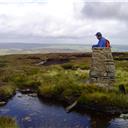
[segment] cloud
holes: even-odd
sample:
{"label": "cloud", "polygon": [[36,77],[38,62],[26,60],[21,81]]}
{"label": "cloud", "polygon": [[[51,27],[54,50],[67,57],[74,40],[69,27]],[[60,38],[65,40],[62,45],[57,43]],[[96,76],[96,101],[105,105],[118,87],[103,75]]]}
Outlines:
{"label": "cloud", "polygon": [[[86,41],[87,43],[95,41],[94,38],[94,34],[98,31],[100,31],[111,39],[114,40],[120,36],[123,40],[128,37],[128,32],[127,27],[128,23],[127,21],[128,17],[128,13],[127,9],[128,7],[128,3],[98,2],[89,2],[82,0],[36,0],[38,1],[32,0],[0,0],[0,42],[4,40],[16,41],[22,40],[24,42],[28,40],[37,42],[40,41],[44,41],[48,40],[48,42],[52,40],[53,42],[57,41],[57,40],[61,42],[61,40],[69,42],[71,41],[80,43]],[[117,43],[116,41],[113,42]]]}
{"label": "cloud", "polygon": [[119,2],[105,2],[107,3],[103,2],[96,2],[92,3],[85,3],[84,8],[82,10],[83,15],[89,17],[87,18],[99,19],[103,19],[107,20],[111,19],[124,20],[128,20],[128,11],[126,11],[128,7],[128,1],[127,3],[121,2],[123,3]]}
{"label": "cloud", "polygon": [[19,4],[24,3],[22,4],[27,3],[41,3],[49,1],[47,0],[0,0],[1,5],[2,4],[6,3],[4,4],[18,4],[21,3]]}
{"label": "cloud", "polygon": [[29,35],[45,37],[70,37],[76,36],[77,37],[81,36],[81,32],[87,30],[83,30],[83,23],[75,18],[75,12],[73,1],[69,1],[67,0],[63,1],[57,0],[53,0],[55,1],[48,1],[47,3],[39,4],[33,3],[35,4],[16,4],[18,3],[12,4],[4,4],[0,5],[1,10],[0,15],[1,22],[0,23],[0,29],[3,30],[2,33],[6,33],[7,32],[25,35]]}
{"label": "cloud", "polygon": [[127,12],[128,6],[128,2],[92,2],[87,2],[89,3],[85,3],[85,4],[81,11],[81,19],[86,20],[88,19],[89,20],[94,22],[95,28],[96,28],[103,31],[104,33],[110,35],[108,36],[113,36],[115,38],[124,37],[122,38],[127,38],[128,36],[128,29],[127,31],[128,23],[128,10]]}

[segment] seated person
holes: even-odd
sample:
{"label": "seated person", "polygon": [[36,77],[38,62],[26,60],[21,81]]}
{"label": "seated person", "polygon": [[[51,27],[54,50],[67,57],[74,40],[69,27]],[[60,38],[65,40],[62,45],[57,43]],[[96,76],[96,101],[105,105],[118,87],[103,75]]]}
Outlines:
{"label": "seated person", "polygon": [[99,31],[98,33],[97,31],[96,36],[99,41],[98,40],[98,44],[92,46],[92,48],[97,47],[106,48],[104,47],[110,48],[110,42],[106,39],[103,37],[102,36],[102,35]]}

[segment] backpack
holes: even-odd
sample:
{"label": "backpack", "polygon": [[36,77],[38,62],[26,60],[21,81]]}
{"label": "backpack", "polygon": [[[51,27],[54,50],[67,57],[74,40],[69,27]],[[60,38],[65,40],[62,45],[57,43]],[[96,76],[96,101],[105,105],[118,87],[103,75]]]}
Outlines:
{"label": "backpack", "polygon": [[106,40],[106,47],[109,48],[110,48],[110,44],[109,40]]}

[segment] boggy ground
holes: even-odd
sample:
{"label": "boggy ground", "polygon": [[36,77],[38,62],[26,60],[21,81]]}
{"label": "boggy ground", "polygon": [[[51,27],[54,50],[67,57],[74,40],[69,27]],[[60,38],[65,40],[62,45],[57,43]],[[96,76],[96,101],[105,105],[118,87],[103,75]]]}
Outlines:
{"label": "boggy ground", "polygon": [[[107,90],[103,88],[99,87],[95,85],[87,84],[86,81],[88,79],[88,75],[90,67],[91,59],[91,53],[52,53],[50,54],[38,54],[16,55],[12,55],[0,56],[0,104],[3,105],[15,94],[16,90],[29,93],[29,92],[33,92],[37,93],[40,98],[46,98],[58,100],[63,102],[68,105],[76,101],[78,102],[77,106],[81,106],[87,109],[91,109],[104,112],[117,113],[128,112],[128,73],[128,53],[113,53],[115,61],[116,67],[116,81],[114,85],[114,90]],[[126,94],[120,93],[119,88],[120,84],[124,86],[126,90]]]}

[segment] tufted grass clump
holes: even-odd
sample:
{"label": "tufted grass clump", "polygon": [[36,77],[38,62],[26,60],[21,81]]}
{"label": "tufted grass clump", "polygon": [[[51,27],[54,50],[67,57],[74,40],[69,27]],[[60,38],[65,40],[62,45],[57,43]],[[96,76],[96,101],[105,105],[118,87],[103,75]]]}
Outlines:
{"label": "tufted grass clump", "polygon": [[95,104],[100,106],[104,106],[109,107],[107,106],[116,107],[123,108],[123,109],[127,108],[128,104],[128,96],[123,94],[119,94],[112,92],[107,93],[99,92],[94,92],[92,93],[84,93],[80,96],[79,101],[80,104],[87,104],[85,105]]}
{"label": "tufted grass clump", "polygon": [[0,86],[0,100],[7,100],[14,95],[16,88],[14,86],[10,85],[3,85],[5,86]]}
{"label": "tufted grass clump", "polygon": [[120,69],[118,70],[117,68],[116,75],[116,82],[114,86],[116,87],[114,88],[118,90],[120,85],[123,85],[125,87],[126,91],[127,94],[128,92],[128,78],[127,80],[128,76],[128,72],[124,70]]}
{"label": "tufted grass clump", "polygon": [[0,128],[19,128],[15,120],[16,119],[14,119],[10,117],[5,116],[7,117],[4,116],[1,116],[0,119]]}
{"label": "tufted grass clump", "polygon": [[68,99],[70,100],[77,99],[75,98],[81,95],[79,94],[81,94],[84,87],[83,85],[82,87],[82,82],[79,81],[78,77],[74,72],[70,71],[65,71],[63,70],[59,72],[56,75],[52,76],[45,76],[45,78],[42,84],[39,88],[38,90],[38,94],[41,96],[48,97],[56,98],[56,97],[60,98],[64,100]]}
{"label": "tufted grass clump", "polygon": [[65,69],[70,69],[74,70],[79,69],[88,70],[89,69],[89,65],[85,63],[77,63],[69,62],[71,63],[66,63],[61,66]]}

